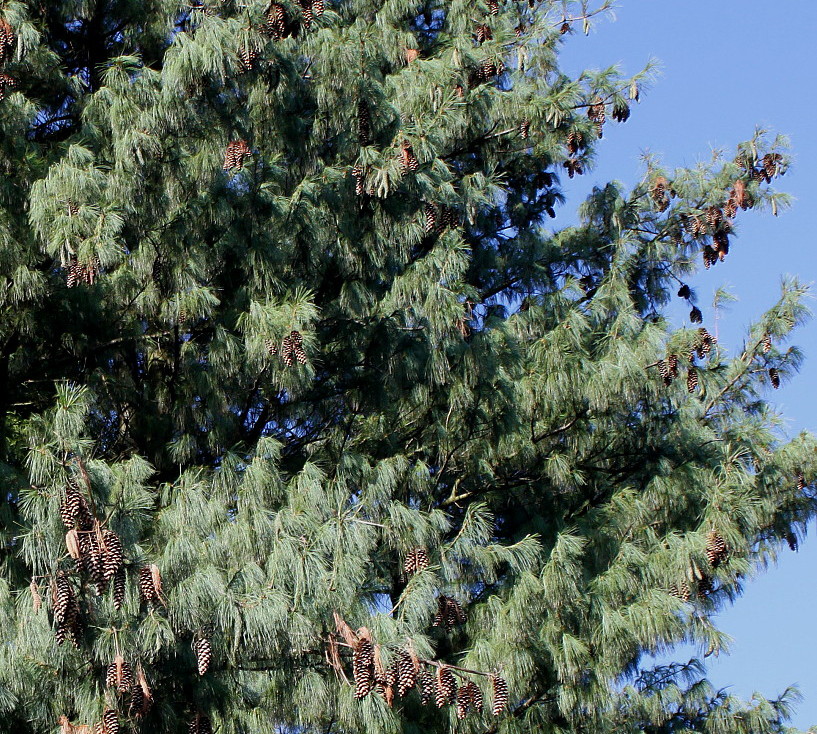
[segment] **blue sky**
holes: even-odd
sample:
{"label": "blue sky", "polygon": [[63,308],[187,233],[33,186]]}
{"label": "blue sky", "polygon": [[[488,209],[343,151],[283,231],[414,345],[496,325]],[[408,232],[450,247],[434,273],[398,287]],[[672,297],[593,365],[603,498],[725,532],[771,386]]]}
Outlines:
{"label": "blue sky", "polygon": [[[808,284],[817,281],[813,218],[817,192],[817,85],[814,80],[817,65],[817,1],[778,3],[756,0],[686,0],[679,2],[652,0],[619,0],[614,17],[599,22],[588,37],[578,34],[567,39],[562,60],[564,70],[573,74],[584,68],[602,68],[618,63],[626,73],[636,73],[653,57],[661,63],[661,74],[626,124],[607,124],[596,169],[567,187],[570,203],[593,186],[615,179],[631,186],[641,175],[640,156],[647,151],[659,155],[669,169],[707,159],[713,149],[733,150],[735,143],[750,138],[757,125],[790,136],[795,163],[791,171],[775,185],[796,197],[792,208],[776,218],[769,213],[749,212],[738,217],[738,234],[726,262],[692,279],[705,315],[716,288],[727,287],[738,300],[719,316],[721,343],[730,350],[739,349],[745,326],[778,298],[781,278],[790,273]],[[734,638],[730,655],[709,661],[709,678],[717,685],[747,698],[756,690],[771,697],[796,683],[804,697],[792,722],[803,730],[817,723],[817,637],[814,633],[812,604],[817,603],[817,542],[809,537],[798,553],[782,550],[777,564],[756,576],[736,605],[721,612],[716,623]],[[817,380],[817,322],[811,321],[793,340],[805,351],[806,363],[798,376],[771,396],[786,417],[785,430],[791,436],[802,430],[817,432],[817,399],[812,388]],[[689,656],[690,651],[679,650],[678,660]]]}

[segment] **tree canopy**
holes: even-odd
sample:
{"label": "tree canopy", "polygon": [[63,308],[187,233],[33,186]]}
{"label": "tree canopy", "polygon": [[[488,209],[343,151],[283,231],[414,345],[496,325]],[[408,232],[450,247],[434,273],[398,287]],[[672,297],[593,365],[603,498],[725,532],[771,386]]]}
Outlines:
{"label": "tree canopy", "polygon": [[[64,0],[1,0],[0,15],[0,533],[0,732],[258,734],[298,731],[331,734],[590,732],[753,734],[784,732],[795,692],[744,702],[709,683],[702,659],[725,646],[712,614],[739,597],[747,575],[799,538],[815,512],[815,440],[808,433],[784,441],[768,392],[795,373],[802,357],[789,336],[807,317],[804,286],[793,279],[747,333],[740,353],[728,354],[710,331],[712,311],[698,303],[691,277],[700,269],[726,268],[744,210],[786,206],[775,181],[790,165],[784,140],[764,133],[689,169],[649,159],[637,186],[609,182],[580,203],[565,201],[562,183],[591,169],[604,131],[636,114],[653,69],[629,77],[616,67],[569,75],[558,66],[561,48],[609,9],[585,0]],[[655,663],[681,641],[697,645],[702,658],[685,663]],[[692,311],[681,324],[667,314],[680,297]]]}

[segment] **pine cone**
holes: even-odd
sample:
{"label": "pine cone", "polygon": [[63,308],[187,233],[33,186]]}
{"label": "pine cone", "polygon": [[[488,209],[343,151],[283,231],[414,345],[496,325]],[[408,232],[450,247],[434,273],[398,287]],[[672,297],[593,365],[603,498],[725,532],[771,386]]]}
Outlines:
{"label": "pine cone", "polygon": [[780,386],[780,379],[778,370],[775,367],[769,368],[768,373],[771,385],[774,389],[778,389]]}
{"label": "pine cone", "polygon": [[226,149],[223,167],[225,171],[234,169],[239,170],[243,169],[244,160],[252,155],[252,153],[245,140],[234,140],[229,143]]}
{"label": "pine cone", "polygon": [[614,105],[611,116],[616,121],[620,123],[626,122],[629,118],[631,113],[629,105],[624,103]]}
{"label": "pine cone", "polygon": [[212,656],[212,650],[210,640],[203,636],[196,639],[193,644],[193,649],[196,657],[198,676],[204,676],[210,667]]}
{"label": "pine cone", "polygon": [[687,388],[689,393],[694,393],[698,388],[698,376],[697,371],[695,367],[689,367],[687,377]]}
{"label": "pine cone", "polygon": [[486,24],[481,24],[476,27],[475,32],[476,41],[481,44],[486,41],[490,41],[493,38],[491,28]]}
{"label": "pine cone", "polygon": [[419,677],[419,683],[421,698],[421,705],[429,705],[436,693],[436,681],[434,676],[426,670],[420,672]]}
{"label": "pine cone", "polygon": [[354,697],[357,699],[363,698],[370,693],[374,685],[374,649],[372,643],[367,639],[364,638],[359,640],[352,656],[353,677],[355,684],[355,692]]}
{"label": "pine cone", "polygon": [[17,88],[18,84],[17,80],[5,73],[0,73],[0,101],[4,100],[6,90]]}
{"label": "pine cone", "polygon": [[779,166],[782,161],[782,156],[779,154],[773,153],[769,153],[763,156],[762,163],[767,181],[769,181],[779,173]]}
{"label": "pine cone", "polygon": [[357,107],[358,139],[360,145],[364,146],[368,145],[370,141],[371,123],[371,117],[368,105],[363,100],[359,100]]}
{"label": "pine cone", "polygon": [[[566,21],[561,24],[559,31],[561,35],[564,35],[570,32],[571,28],[570,23]],[[532,7],[532,3],[531,2],[531,7]],[[530,0],[528,1],[530,2],[532,1]]]}
{"label": "pine cone", "polygon": [[703,322],[703,317],[702,313],[699,308],[693,307],[690,312],[690,322],[699,324]]}
{"label": "pine cone", "polygon": [[771,351],[772,347],[772,341],[770,335],[766,334],[761,341],[762,353],[766,354]]}
{"label": "pine cone", "polygon": [[466,717],[468,710],[472,703],[472,691],[471,687],[475,685],[470,681],[458,689],[456,703],[456,717],[461,720]]}
{"label": "pine cone", "polygon": [[400,166],[401,174],[406,175],[409,171],[416,172],[419,167],[418,161],[414,154],[411,144],[406,139],[401,143]]}
{"label": "pine cone", "polygon": [[605,105],[603,101],[600,97],[596,97],[593,103],[589,105],[587,113],[589,119],[595,124],[598,137],[603,138],[603,126],[606,120],[606,114]]}
{"label": "pine cone", "polygon": [[670,354],[667,358],[667,362],[668,374],[671,380],[678,376],[678,354]]}
{"label": "pine cone", "polygon": [[243,71],[251,71],[255,65],[256,61],[260,55],[260,52],[256,49],[245,46],[241,46],[238,51],[238,56],[240,63],[240,69]]}
{"label": "pine cone", "polygon": [[281,356],[284,364],[287,368],[291,367],[294,361],[294,353],[291,335],[287,335],[282,342]]}
{"label": "pine cone", "polygon": [[313,0],[312,4],[312,8],[314,16],[318,18],[324,14],[325,8],[325,4],[324,0]]}
{"label": "pine cone", "polygon": [[415,686],[417,682],[418,664],[409,653],[401,650],[397,662],[397,675],[396,680],[398,696],[402,698]]}
{"label": "pine cone", "polygon": [[716,568],[728,558],[728,550],[725,541],[717,531],[713,529],[708,532],[706,539],[706,547],[705,552],[708,562],[713,569]]}
{"label": "pine cone", "polygon": [[365,172],[362,166],[357,164],[352,167],[351,172],[355,182],[355,195],[360,196],[364,195],[365,190],[364,186]]}
{"label": "pine cone", "polygon": [[15,34],[12,28],[4,18],[0,18],[0,64],[1,64],[10,59],[12,50],[15,42]]}
{"label": "pine cone", "polygon": [[583,137],[580,132],[572,131],[568,135],[566,141],[566,145],[568,152],[571,157],[574,157],[582,147],[584,142]]}
{"label": "pine cone", "polygon": [[520,135],[522,139],[528,139],[530,130],[531,122],[529,119],[524,119],[520,124],[519,129]]}
{"label": "pine cone", "polygon": [[803,472],[798,472],[796,476],[796,484],[798,491],[803,491],[807,486]]}
{"label": "pine cone", "polygon": [[567,170],[570,179],[572,179],[576,174],[581,175],[583,174],[583,168],[581,162],[576,159],[570,158],[563,163],[564,168]]}
{"label": "pine cone", "polygon": [[285,8],[280,4],[276,2],[272,2],[266,11],[265,16],[265,21],[262,27],[262,31],[273,38],[273,40],[280,40],[288,35],[288,20]]}
{"label": "pine cone", "polygon": [[507,708],[508,698],[508,689],[506,681],[501,677],[494,673],[491,678],[493,689],[493,697],[492,714],[497,717]]}
{"label": "pine cone", "polygon": [[487,4],[488,10],[489,15],[494,16],[498,15],[499,9],[498,0],[488,0]]}
{"label": "pine cone", "polygon": [[103,722],[103,730],[105,734],[119,734],[120,729],[119,725],[118,714],[114,709],[106,709],[103,715],[102,724]]}
{"label": "pine cone", "polygon": [[717,252],[713,248],[708,245],[703,247],[702,253],[704,266],[707,270],[713,265],[717,263],[719,258]]}
{"label": "pine cone", "polygon": [[453,674],[449,668],[444,665],[440,665],[437,670],[435,697],[435,703],[438,709],[446,705],[455,703],[457,699],[457,685]]}
{"label": "pine cone", "polygon": [[138,683],[134,683],[130,690],[130,697],[127,716],[131,718],[142,715],[145,711],[146,701],[142,687]]}
{"label": "pine cone", "polygon": [[665,386],[669,386],[672,382],[672,378],[670,375],[668,364],[665,360],[659,360],[657,363],[657,367],[660,375],[663,381]]}
{"label": "pine cone", "polygon": [[124,561],[124,554],[120,538],[112,531],[107,529],[102,532],[103,548],[103,573],[105,581],[107,582],[113,579],[119,569],[122,568]]}
{"label": "pine cone", "polygon": [[158,603],[160,600],[161,587],[156,587],[156,578],[158,575],[158,568],[155,566],[145,566],[140,569],[139,573],[138,586],[141,600],[147,604]]}
{"label": "pine cone", "polygon": [[720,208],[716,206],[712,206],[707,209],[705,214],[708,225],[714,230],[720,224],[723,219],[723,214]]}
{"label": "pine cone", "polygon": [[124,567],[120,567],[116,572],[113,578],[113,601],[114,607],[117,611],[121,610],[123,605],[126,591],[126,579]]}

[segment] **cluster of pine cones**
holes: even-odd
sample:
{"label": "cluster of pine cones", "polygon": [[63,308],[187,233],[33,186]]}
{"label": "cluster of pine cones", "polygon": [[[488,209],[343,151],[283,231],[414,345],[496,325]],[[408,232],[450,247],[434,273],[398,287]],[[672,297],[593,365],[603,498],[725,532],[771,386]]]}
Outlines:
{"label": "cluster of pine cones", "polygon": [[424,205],[424,231],[426,235],[433,235],[438,234],[448,228],[458,226],[459,220],[456,210],[450,207],[443,205],[437,205],[427,201]]}
{"label": "cluster of pine cones", "polygon": [[305,351],[303,347],[303,337],[300,332],[296,330],[292,330],[288,335],[284,337],[280,345],[277,344],[270,339],[265,339],[264,343],[269,355],[274,356],[280,354],[283,362],[286,367],[291,367],[295,361],[302,365],[307,363],[308,359]]}
{"label": "cluster of pine cones", "polygon": [[[16,37],[12,28],[4,18],[0,18],[0,66],[10,59],[12,50],[15,43]],[[17,88],[17,80],[4,72],[0,72],[0,102],[4,99],[7,90]]]}
{"label": "cluster of pine cones", "polygon": [[283,5],[275,1],[271,2],[265,12],[264,19],[260,31],[277,41],[290,36],[297,37],[302,23],[305,28],[309,29],[315,19],[321,17],[325,10],[325,0],[297,0],[301,13],[301,18],[300,22],[289,17],[288,13]]}
{"label": "cluster of pine cones", "polygon": [[242,170],[245,159],[251,157],[252,152],[245,140],[240,139],[231,141],[226,148],[223,168],[225,171],[232,170]]}
{"label": "cluster of pine cones", "polygon": [[[714,589],[714,583],[711,575],[699,568],[693,560],[690,567],[690,577],[695,581],[682,580],[679,584],[674,583],[670,584],[669,593],[686,602],[690,602],[693,596],[691,582],[696,588],[696,593],[698,597],[702,598],[710,594]],[[729,558],[729,549],[724,539],[716,529],[712,528],[706,536],[705,554],[709,565],[714,570]]]}
{"label": "cluster of pine cones", "polygon": [[127,715],[132,718],[144,716],[150,708],[153,702],[152,692],[148,684],[141,666],[138,666],[136,676],[130,666],[119,653],[106,671],[106,687],[115,689],[117,695],[127,698]]}
{"label": "cluster of pine cones", "polygon": [[437,627],[444,627],[447,632],[450,632],[455,626],[465,624],[467,617],[465,611],[456,599],[441,594],[438,598],[438,608],[432,621],[432,626]]}
{"label": "cluster of pine cones", "polygon": [[[351,638],[345,634],[352,649],[352,668],[356,699],[362,699],[374,690],[384,697],[388,705],[392,705],[395,696],[403,698],[417,687],[422,705],[428,705],[433,701],[437,708],[455,704],[457,717],[463,720],[471,709],[483,713],[484,705],[482,690],[469,678],[462,686],[458,686],[455,674],[465,679],[464,673],[455,667],[440,662],[420,660],[411,648],[397,651],[390,666],[386,668],[381,659],[381,647],[373,644],[367,628],[360,628]],[[508,701],[508,690],[506,680],[495,674],[490,674],[493,692],[492,712],[496,717],[506,709]],[[327,658],[338,660],[335,637],[330,635],[330,647],[334,646],[335,650],[328,653]],[[428,668],[436,669],[433,674]]]}
{"label": "cluster of pine cones", "polygon": [[88,285],[93,285],[98,276],[100,267],[99,262],[96,258],[90,263],[79,262],[76,256],[72,256],[67,266],[66,284],[68,288],[76,287],[79,283],[84,283]]}
{"label": "cluster of pine cones", "polygon": [[[704,327],[700,327],[697,331],[695,342],[687,356],[689,364],[687,372],[687,389],[689,393],[693,393],[698,389],[699,381],[697,369],[694,363],[695,358],[702,359],[710,353],[713,346],[718,340]],[[668,387],[679,374],[679,356],[673,353],[655,363],[663,382]],[[683,285],[678,295],[686,294],[685,297],[689,297],[690,293],[688,286]],[[693,308],[693,322],[701,313],[697,308]]]}

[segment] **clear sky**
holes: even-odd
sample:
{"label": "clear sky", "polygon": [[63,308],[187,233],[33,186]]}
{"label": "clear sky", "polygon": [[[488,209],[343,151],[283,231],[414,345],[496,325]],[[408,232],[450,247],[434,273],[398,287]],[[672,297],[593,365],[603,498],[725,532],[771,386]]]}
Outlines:
{"label": "clear sky", "polygon": [[[615,178],[631,186],[641,175],[640,155],[647,151],[660,155],[669,169],[709,158],[712,149],[733,150],[735,143],[750,138],[757,125],[790,136],[795,167],[775,184],[795,197],[794,207],[775,218],[769,213],[746,212],[738,218],[738,235],[725,262],[693,279],[705,317],[715,289],[725,286],[739,299],[719,319],[720,342],[733,351],[740,347],[744,327],[777,299],[781,277],[793,273],[809,284],[817,280],[814,223],[817,183],[817,1],[773,2],[766,0],[618,0],[615,17],[599,22],[588,38],[578,33],[567,40],[561,63],[567,72],[619,64],[626,73],[638,72],[651,57],[661,62],[661,75],[624,125],[607,124],[596,169],[568,186],[571,206],[577,195]],[[709,676],[713,683],[747,698],[756,690],[772,698],[794,683],[804,696],[792,723],[802,729],[817,724],[817,642],[812,604],[817,603],[817,541],[810,537],[796,554],[784,549],[777,564],[749,583],[745,594],[734,606],[719,613],[717,624],[734,638],[731,655],[709,660]],[[771,396],[787,419],[785,431],[791,436],[802,430],[817,432],[817,321],[811,321],[793,340],[805,351],[806,363],[801,373]],[[679,649],[677,659],[688,657],[691,652]]]}

